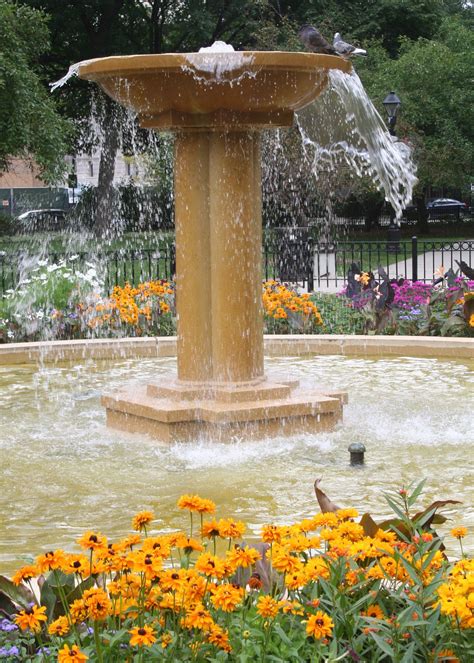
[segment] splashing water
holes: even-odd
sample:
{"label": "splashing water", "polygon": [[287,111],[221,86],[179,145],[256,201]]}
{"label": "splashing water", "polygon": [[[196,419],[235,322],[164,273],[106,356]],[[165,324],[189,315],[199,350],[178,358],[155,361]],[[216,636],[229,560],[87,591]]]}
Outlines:
{"label": "splashing water", "polygon": [[[192,72],[194,78],[206,84],[225,83],[232,85],[239,82],[242,78],[251,77],[255,77],[256,73],[253,69],[242,72],[241,69],[252,64],[254,58],[250,53],[240,52],[234,50],[233,46],[222,41],[215,41],[211,46],[200,48],[198,53],[190,53],[185,55],[186,60],[190,66],[183,66],[183,70]],[[239,71],[238,77],[233,76],[234,71]],[[206,74],[206,76],[199,75]]]}
{"label": "splashing water", "polygon": [[331,171],[336,172],[348,167],[359,176],[368,176],[379,190],[384,190],[386,200],[390,203],[395,211],[397,220],[401,218],[404,209],[411,200],[413,188],[417,181],[415,165],[411,159],[409,145],[393,140],[384,123],[365,91],[358,75],[354,72],[347,74],[338,70],[329,70],[328,75],[328,87],[317,100],[297,114],[297,120],[306,156],[310,163],[314,176],[318,179],[323,172]]}

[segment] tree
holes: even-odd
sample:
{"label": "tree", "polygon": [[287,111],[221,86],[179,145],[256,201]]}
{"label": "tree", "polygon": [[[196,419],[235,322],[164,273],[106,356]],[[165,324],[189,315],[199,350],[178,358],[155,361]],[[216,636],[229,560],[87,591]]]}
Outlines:
{"label": "tree", "polygon": [[443,20],[434,39],[403,40],[398,59],[391,59],[379,49],[372,51],[374,55],[361,71],[361,76],[371,95],[379,104],[391,89],[395,89],[402,102],[402,110],[397,126],[397,134],[413,144],[415,158],[418,164],[418,175],[421,187],[432,185],[439,187],[461,188],[473,181],[474,149],[473,145],[474,101],[471,82],[474,76],[474,62],[472,56],[474,45],[474,34],[458,17],[448,17]]}
{"label": "tree", "polygon": [[66,152],[67,137],[70,129],[69,123],[60,117],[56,109],[55,104],[41,82],[38,61],[39,56],[49,48],[49,39],[46,16],[41,12],[29,7],[21,6],[9,0],[0,0],[0,170],[7,170],[11,158],[20,157],[33,160],[39,165],[42,176],[46,181],[54,182],[60,179],[64,172],[64,156]]}

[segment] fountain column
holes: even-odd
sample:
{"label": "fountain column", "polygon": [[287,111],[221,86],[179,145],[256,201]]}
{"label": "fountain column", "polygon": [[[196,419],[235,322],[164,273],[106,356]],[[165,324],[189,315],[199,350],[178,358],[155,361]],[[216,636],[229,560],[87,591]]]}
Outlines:
{"label": "fountain column", "polygon": [[210,136],[210,222],[212,310],[212,347],[214,380],[219,383],[250,383],[263,380],[263,322],[262,299],[262,234],[260,156],[259,143],[260,135],[256,132],[231,131],[223,133],[217,132]]}
{"label": "fountain column", "polygon": [[209,216],[210,201],[209,196],[209,133],[196,131],[178,133],[175,142],[175,211],[176,241],[176,293],[178,336],[178,377],[179,381],[204,382],[213,380],[210,269],[211,264]]}
{"label": "fountain column", "polygon": [[264,380],[263,351],[263,316],[261,298],[261,249],[262,243],[260,135],[256,132],[216,130],[178,133],[175,146],[175,191],[178,342],[178,379],[181,383],[246,384]]}

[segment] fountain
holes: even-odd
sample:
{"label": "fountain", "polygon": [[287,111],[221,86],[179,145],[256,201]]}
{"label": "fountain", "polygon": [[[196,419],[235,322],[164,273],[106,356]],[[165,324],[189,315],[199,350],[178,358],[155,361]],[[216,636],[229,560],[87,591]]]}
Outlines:
{"label": "fountain", "polygon": [[80,78],[97,82],[110,97],[136,112],[142,127],[175,132],[176,291],[178,326],[178,374],[138,388],[126,387],[101,399],[107,410],[107,424],[114,428],[148,434],[163,441],[190,440],[204,434],[216,439],[244,431],[246,435],[263,436],[285,432],[320,431],[331,427],[341,418],[344,393],[297,390],[298,382],[288,377],[269,379],[264,375],[261,252],[261,207],[260,132],[265,129],[292,126],[295,112],[309,105],[326,87],[330,69],[349,72],[352,65],[340,57],[305,53],[266,52],[208,52],[197,53],[108,57],[79,64],[76,70]]}

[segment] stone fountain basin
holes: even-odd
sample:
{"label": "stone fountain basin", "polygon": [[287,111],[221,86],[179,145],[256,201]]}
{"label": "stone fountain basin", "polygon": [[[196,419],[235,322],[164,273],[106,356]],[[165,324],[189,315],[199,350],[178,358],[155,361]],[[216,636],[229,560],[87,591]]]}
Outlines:
{"label": "stone fountain basin", "polygon": [[114,100],[138,113],[141,127],[170,128],[217,125],[291,126],[294,112],[306,106],[319,96],[327,84],[329,70],[336,69],[349,73],[352,65],[341,57],[309,53],[248,51],[244,52],[170,54],[118,56],[97,59],[79,65],[78,77],[96,82]]}

